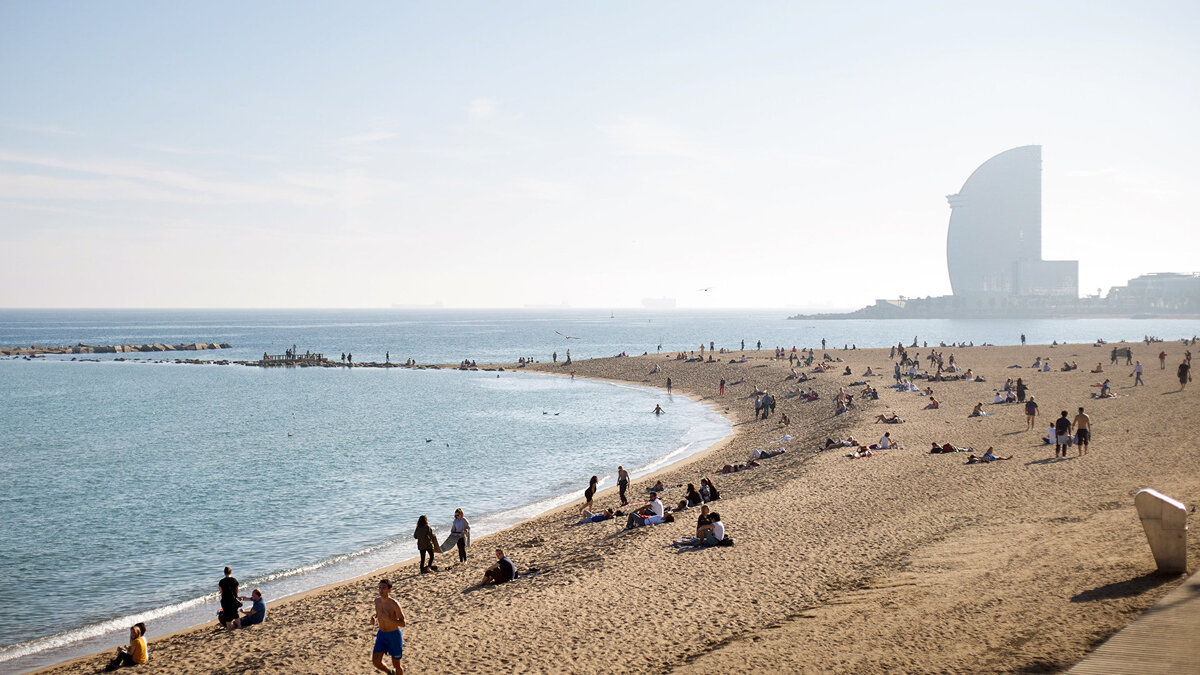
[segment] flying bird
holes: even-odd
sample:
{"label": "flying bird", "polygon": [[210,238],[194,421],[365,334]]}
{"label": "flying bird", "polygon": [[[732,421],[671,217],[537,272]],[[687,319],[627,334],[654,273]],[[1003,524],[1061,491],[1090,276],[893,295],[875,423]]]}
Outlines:
{"label": "flying bird", "polygon": [[713,287],[704,287],[706,288],[701,288],[697,290],[701,292],[706,292],[712,290]]}
{"label": "flying bird", "polygon": [[559,331],[555,330],[555,333],[569,340],[570,339],[580,339],[579,337],[567,335]]}

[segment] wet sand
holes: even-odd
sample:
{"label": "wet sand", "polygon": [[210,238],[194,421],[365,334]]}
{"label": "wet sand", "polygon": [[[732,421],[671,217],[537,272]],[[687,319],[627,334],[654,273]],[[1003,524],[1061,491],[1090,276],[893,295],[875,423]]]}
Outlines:
{"label": "wet sand", "polygon": [[[746,362],[688,363],[664,355],[532,365],[525,369],[662,386],[670,376],[675,391],[714,404],[734,421],[734,435],[711,449],[632,484],[630,494],[641,495],[656,478],[668,485],[667,504],[683,498],[681,485],[711,476],[723,494],[715,504],[736,546],[696,550],[672,549],[670,541],[693,533],[696,511],[684,511],[676,523],[622,532],[623,520],[571,527],[577,503],[473,542],[466,565],[440,554],[438,574],[418,575],[415,561],[270,605],[266,624],[239,632],[213,632],[216,623],[158,639],[150,625],[151,664],[137,672],[370,672],[372,600],[380,577],[391,577],[408,619],[404,663],[409,672],[719,672],[760,668],[786,672],[1052,672],[1069,667],[1183,580],[1157,576],[1131,498],[1138,489],[1149,486],[1192,505],[1200,488],[1196,384],[1180,394],[1174,371],[1186,348],[1180,342],[1132,347],[1146,366],[1146,387],[1132,388],[1131,367],[1109,364],[1110,345],[941,348],[988,382],[932,382],[942,409],[926,410],[927,398],[890,389],[892,366],[887,350],[828,351],[843,362],[801,386],[818,389],[822,399],[809,403],[784,396],[795,389],[786,359],[749,351]],[[1094,437],[1090,454],[1059,459],[1041,440],[1057,412],[1083,406],[1093,418]],[[1023,407],[989,403],[1008,376],[1025,378],[1042,409],[1035,431],[1026,431]],[[525,576],[494,589],[475,586],[498,546],[507,550]],[[875,443],[886,430],[907,448],[851,459],[846,448],[821,449],[827,436]],[[930,441],[995,450],[1013,461],[965,466],[966,454],[929,455]],[[864,379],[879,389],[880,401],[858,400],[850,412],[834,416],[833,396],[839,388]],[[718,467],[740,461],[787,433],[786,453],[747,471],[718,477]],[[776,413],[766,421],[753,420],[749,392],[765,388],[779,398]],[[1078,371],[1037,373],[1028,368],[1037,355],[1080,363]],[[108,655],[88,657],[48,669],[54,673],[95,672]],[[1090,399],[1105,375],[1112,377],[1118,399]],[[907,421],[899,425],[874,424],[876,415],[893,410]],[[598,494],[597,507],[617,506],[616,489]],[[974,403],[982,401],[989,417],[967,418]],[[1166,371],[1153,356],[1162,349],[1168,354]],[[716,395],[721,377],[731,383],[725,396]],[[786,430],[777,425],[783,412],[793,421]],[[1087,372],[1103,361],[1104,375]],[[880,375],[860,376],[869,365]]]}

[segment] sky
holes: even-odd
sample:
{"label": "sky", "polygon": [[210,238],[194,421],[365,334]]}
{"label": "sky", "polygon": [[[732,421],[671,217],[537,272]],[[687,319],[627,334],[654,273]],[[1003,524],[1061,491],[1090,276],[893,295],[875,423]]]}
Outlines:
{"label": "sky", "polygon": [[1095,293],[1147,272],[1200,272],[1195,241],[1200,175],[1200,4],[1192,2],[612,2],[350,2],[0,2],[0,307],[383,307],[439,304],[446,307],[640,307],[644,298],[674,298],[681,308],[851,309],[885,298],[950,294],[945,255],[950,196],[984,160],[1013,146],[1043,145],[1043,258],[1079,260],[1081,294]]}

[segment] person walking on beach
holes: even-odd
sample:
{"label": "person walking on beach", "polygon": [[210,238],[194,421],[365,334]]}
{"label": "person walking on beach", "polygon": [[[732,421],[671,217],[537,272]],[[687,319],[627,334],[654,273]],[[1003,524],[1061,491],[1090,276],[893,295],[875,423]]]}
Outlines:
{"label": "person walking on beach", "polygon": [[1165,370],[1165,365],[1166,355],[1165,351],[1161,351],[1158,357],[1160,361],[1160,370]]}
{"label": "person walking on beach", "polygon": [[1054,427],[1056,435],[1056,456],[1057,458],[1061,450],[1061,457],[1066,458],[1069,445],[1071,441],[1071,428],[1072,424],[1068,417],[1068,412],[1064,410],[1056,421]]}
{"label": "person walking on beach", "polygon": [[470,525],[464,515],[463,509],[456,509],[454,513],[454,519],[452,523],[450,535],[446,541],[441,545],[440,549],[445,552],[451,548],[456,546],[458,551],[460,562],[466,562],[466,548],[470,542]]}
{"label": "person walking on beach", "polygon": [[[1038,414],[1038,406],[1033,396],[1030,396],[1028,401],[1025,404],[1025,410],[1027,421],[1027,430],[1033,429],[1036,422],[1036,418]],[[1020,381],[1018,381],[1018,387],[1020,387]]]}
{"label": "person walking on beach", "polygon": [[588,511],[592,508],[594,495],[597,489],[598,481],[598,476],[593,475],[590,480],[589,484],[584,493],[584,504],[579,508],[580,513]]}
{"label": "person walking on beach", "polygon": [[[424,574],[430,571],[439,571],[434,564],[434,552],[440,550],[437,541],[437,535],[428,523],[427,516],[421,515],[418,520],[413,535],[417,542],[420,558],[420,573]],[[425,562],[428,556],[428,563]]]}
{"label": "person walking on beach", "polygon": [[1084,411],[1084,407],[1078,407],[1078,413],[1074,419],[1073,424],[1075,430],[1079,457],[1087,453],[1091,431],[1090,422],[1090,418]]}
{"label": "person walking on beach", "polygon": [[1144,387],[1144,383],[1142,379],[1143,367],[1139,360],[1138,362],[1137,360],[1134,370],[1135,377],[1134,388],[1140,384]]}
{"label": "person walking on beach", "polygon": [[719,384],[719,395],[723,396],[725,394],[726,380],[722,377]]}
{"label": "person walking on beach", "polygon": [[130,641],[128,646],[118,647],[115,657],[105,666],[105,671],[111,672],[123,667],[144,664],[148,663],[148,647],[144,637],[145,631],[145,624],[140,622],[130,627]]}
{"label": "person walking on beach", "polygon": [[628,504],[628,500],[626,494],[630,481],[630,477],[628,473],[622,466],[618,466],[618,472],[617,483],[619,490],[619,494],[621,505],[624,506]]}
{"label": "person walking on beach", "polygon": [[232,576],[231,568],[227,566],[224,569],[224,576],[218,583],[220,595],[220,610],[217,615],[222,628],[232,626],[233,622],[239,618],[239,613],[242,603],[238,596],[239,581]]}
{"label": "person walking on beach", "polygon": [[1022,346],[1026,346],[1026,336],[1023,332],[1020,336],[1020,341]]}
{"label": "person walking on beach", "polygon": [[1183,391],[1187,383],[1190,379],[1190,360],[1184,360],[1178,367],[1177,373],[1180,384],[1180,391]]}
{"label": "person walking on beach", "polygon": [[[387,578],[379,582],[379,597],[375,599],[375,614],[371,619],[371,625],[378,625],[372,657],[372,662],[376,670],[393,675],[403,675],[403,668],[401,664],[403,649],[403,641],[402,628],[406,626],[404,614],[398,602],[389,596],[393,585]],[[391,668],[384,665],[383,658],[385,654],[391,657]]]}
{"label": "person walking on beach", "polygon": [[1016,385],[1016,394],[1018,402],[1024,402],[1027,390],[1027,387],[1024,383],[1022,378],[1017,378]]}

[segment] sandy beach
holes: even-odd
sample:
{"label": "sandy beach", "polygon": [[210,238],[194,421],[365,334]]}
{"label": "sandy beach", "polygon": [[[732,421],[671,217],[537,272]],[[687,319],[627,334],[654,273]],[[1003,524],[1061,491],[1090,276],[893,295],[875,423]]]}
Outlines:
{"label": "sandy beach", "polygon": [[[624,518],[574,527],[578,502],[474,542],[464,565],[452,554],[438,555],[439,573],[419,575],[415,561],[269,605],[267,623],[241,631],[217,632],[212,624],[161,637],[149,625],[150,663],[136,672],[239,673],[244,672],[369,673],[374,632],[369,623],[379,578],[390,578],[407,617],[404,663],[407,672],[729,672],[760,668],[781,672],[1055,672],[1069,667],[1173,588],[1183,577],[1159,577],[1132,503],[1135,491],[1149,486],[1192,506],[1200,489],[1196,383],[1181,391],[1174,371],[1188,348],[1178,342],[1128,345],[1145,366],[1145,386],[1133,387],[1132,366],[1109,364],[1110,345],[935,348],[988,381],[929,382],[942,408],[926,409],[929,397],[890,388],[893,362],[887,349],[829,350],[831,369],[796,385],[787,362],[768,350],[715,355],[715,362],[682,362],[667,354],[530,365],[527,370],[664,387],[714,406],[734,422],[734,434],[707,451],[633,483],[629,493],[640,498],[655,479],[664,481],[669,506],[684,498],[682,486],[710,476],[723,495],[714,505],[737,545],[694,550],[672,548],[671,541],[694,533],[696,510],[683,511],[675,523],[623,531]],[[1057,459],[1042,439],[1057,413],[1084,406],[1094,428],[1090,454]],[[990,402],[1007,377],[1022,377],[1041,406],[1036,427],[1027,432],[1023,406]],[[497,546],[508,551],[522,577],[501,587],[476,587]],[[886,431],[903,447],[852,459],[848,447],[824,449],[826,437],[876,443]],[[1012,461],[967,466],[967,453],[928,454],[932,441],[983,450],[991,446]],[[718,476],[721,466],[746,461],[753,449],[787,448],[752,470]],[[97,672],[111,655],[104,653],[46,669],[50,673]],[[775,414],[755,421],[750,393],[764,389],[778,398]],[[835,416],[833,399],[840,386],[857,395],[851,411]],[[1117,398],[1093,400],[1103,378],[1111,377]],[[598,494],[596,507],[619,507],[615,488]],[[799,386],[820,392],[816,402],[787,396]],[[861,381],[878,388],[879,400],[860,399]],[[1052,372],[1036,372],[1029,367],[1039,355],[1050,360]],[[906,423],[876,424],[876,415],[893,411]],[[978,401],[990,416],[967,417]],[[1078,362],[1079,370],[1059,372],[1064,361]],[[1200,550],[1195,536],[1189,546],[1192,561]],[[1159,370],[1158,352],[1166,351],[1166,370]],[[924,359],[931,348],[910,348]],[[1089,373],[1100,361],[1105,373]]]}

